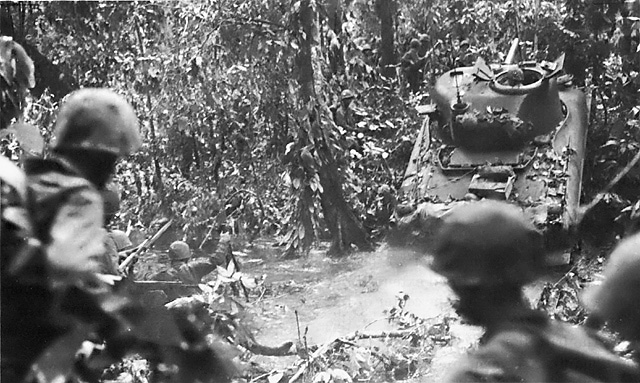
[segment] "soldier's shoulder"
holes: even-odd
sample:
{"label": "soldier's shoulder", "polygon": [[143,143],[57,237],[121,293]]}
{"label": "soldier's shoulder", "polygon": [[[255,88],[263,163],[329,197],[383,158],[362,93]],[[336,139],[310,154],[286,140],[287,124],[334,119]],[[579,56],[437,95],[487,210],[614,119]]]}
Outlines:
{"label": "soldier's shoulder", "polygon": [[519,328],[515,327],[498,332],[477,349],[468,354],[446,380],[450,382],[472,382],[541,381],[546,380],[546,374],[538,337],[535,333],[525,328]]}
{"label": "soldier's shoulder", "polygon": [[560,322],[555,322],[549,326],[544,333],[545,340],[554,353],[573,360],[587,360],[591,363],[596,363],[613,370],[619,369],[623,371],[627,371],[634,366],[630,361],[621,358],[611,351],[611,348],[597,334],[590,330],[580,326],[576,326]]}
{"label": "soldier's shoulder", "polygon": [[28,188],[39,195],[47,195],[56,194],[67,191],[75,191],[93,194],[99,194],[91,182],[77,174],[62,162],[55,159],[31,159],[25,163],[25,170],[27,177]]}
{"label": "soldier's shoulder", "polygon": [[529,329],[525,327],[516,327],[498,332],[491,338],[484,345],[478,349],[477,354],[480,358],[502,361],[506,364],[513,365],[518,365],[527,360],[535,359],[540,351],[541,336],[534,330]]}

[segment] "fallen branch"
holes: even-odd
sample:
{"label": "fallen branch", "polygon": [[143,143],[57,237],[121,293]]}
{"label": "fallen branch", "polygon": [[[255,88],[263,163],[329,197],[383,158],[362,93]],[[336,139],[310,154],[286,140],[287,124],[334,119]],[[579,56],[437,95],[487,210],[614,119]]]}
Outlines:
{"label": "fallen branch", "polygon": [[315,360],[326,352],[338,339],[334,339],[326,343],[320,347],[306,359],[296,373],[289,379],[289,383],[295,382],[307,369]]}
{"label": "fallen branch", "polygon": [[308,368],[314,361],[325,353],[333,345],[338,342],[349,344],[354,340],[362,339],[385,338],[401,338],[411,334],[413,331],[379,332],[381,333],[362,333],[357,331],[349,336],[334,339],[322,345],[312,354],[306,359],[295,374],[289,379],[289,383],[295,382]]}
{"label": "fallen branch", "polygon": [[386,332],[374,333],[361,333],[357,332],[344,338],[336,339],[337,340],[343,339],[348,341],[355,340],[363,339],[386,338],[402,338],[407,336],[413,333],[413,331],[409,331],[405,330],[405,331]]}
{"label": "fallen branch", "polygon": [[580,222],[588,212],[596,206],[612,189],[640,160],[640,149],[634,157],[609,183],[590,203],[585,206],[580,208],[577,222]]}

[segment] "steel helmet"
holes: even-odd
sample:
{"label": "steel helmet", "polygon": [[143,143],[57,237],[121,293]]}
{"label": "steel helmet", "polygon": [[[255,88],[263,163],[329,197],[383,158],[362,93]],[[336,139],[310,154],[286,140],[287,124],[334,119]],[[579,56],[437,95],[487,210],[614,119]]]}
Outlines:
{"label": "steel helmet", "polygon": [[131,106],[123,97],[108,89],[90,88],[86,88],[73,92],[62,106],[54,130],[56,141],[53,147],[55,150],[66,149],[76,149],[100,151],[111,153],[117,156],[124,156],[135,152],[141,145],[137,116]]}
{"label": "steel helmet", "polygon": [[174,261],[187,259],[191,257],[191,252],[188,244],[183,241],[174,241],[170,246],[169,252],[169,256],[170,260]]}
{"label": "steel helmet", "polygon": [[448,278],[451,283],[468,286],[514,284],[523,285],[533,281],[544,269],[544,246],[541,234],[516,206],[504,202],[486,200],[477,202],[472,202],[456,206],[443,218],[443,224],[437,236],[433,262],[431,266],[434,271]]}
{"label": "steel helmet", "polygon": [[604,270],[604,280],[602,284],[587,289],[583,297],[583,302],[590,311],[601,319],[608,321],[611,328],[630,340],[640,340],[640,233],[623,240],[614,250],[611,254]]}
{"label": "steel helmet", "polygon": [[346,89],[341,92],[341,100],[347,100],[355,98],[355,97],[354,93],[350,90],[348,89]]}
{"label": "steel helmet", "polygon": [[420,48],[420,44],[421,45],[419,40],[414,38],[410,42],[410,48],[414,48],[416,49]]}
{"label": "steel helmet", "polygon": [[133,245],[129,238],[125,232],[120,230],[114,230],[109,233],[115,245],[118,252],[125,250],[133,246]]}

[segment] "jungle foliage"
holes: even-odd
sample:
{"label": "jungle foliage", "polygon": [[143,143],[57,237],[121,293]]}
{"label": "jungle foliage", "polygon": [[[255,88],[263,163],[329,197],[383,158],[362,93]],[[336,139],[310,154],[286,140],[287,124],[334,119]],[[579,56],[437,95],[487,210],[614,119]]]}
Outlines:
{"label": "jungle foliage", "polygon": [[[218,2],[107,2],[3,3],[3,34],[12,35],[36,57],[37,84],[27,117],[38,125],[48,141],[57,103],[71,89],[81,86],[109,86],[126,95],[140,113],[145,139],[144,150],[120,165],[117,176],[125,203],[119,218],[122,226],[134,222],[146,227],[160,217],[178,218],[186,240],[197,246],[215,245],[215,234],[222,224],[243,232],[249,239],[266,234],[285,235],[289,255],[306,251],[317,237],[350,235],[336,230],[325,200],[328,171],[334,172],[339,194],[353,211],[351,223],[362,224],[369,239],[377,239],[389,223],[388,192],[398,188],[420,120],[412,107],[427,100],[409,96],[395,59],[407,49],[410,38],[419,38],[428,57],[424,70],[426,85],[444,71],[464,62],[459,42],[467,40],[472,58],[501,59],[514,36],[525,42],[523,57],[551,59],[566,51],[567,69],[576,82],[593,90],[587,194],[600,191],[612,169],[625,164],[638,151],[638,34],[637,3],[576,1],[557,2],[535,1],[358,1],[294,2],[280,0],[246,1],[227,0]],[[356,92],[357,123],[353,130],[337,129],[330,112],[344,88]],[[638,177],[632,173],[611,194],[619,211],[636,203],[628,188],[638,185]],[[309,66],[300,62],[304,44],[308,44],[313,95],[300,94],[300,76]],[[304,26],[301,5],[307,7],[314,17]],[[346,237],[336,253],[344,253],[354,241]],[[388,38],[394,39],[393,56],[385,52]],[[373,48],[373,57],[365,57],[362,49],[366,44]]]}
{"label": "jungle foliage", "polygon": [[[640,214],[640,170],[636,167],[610,190],[605,186],[640,150],[640,47],[640,6],[637,2],[581,0],[547,1],[447,0],[254,0],[184,1],[164,2],[5,2],[1,4],[1,32],[23,44],[36,63],[36,84],[24,119],[39,127],[46,143],[50,140],[57,106],[66,94],[79,87],[110,87],[125,95],[138,111],[144,137],[143,149],[118,165],[116,178],[124,198],[116,226],[151,227],[164,217],[176,220],[180,239],[201,250],[215,249],[217,233],[226,230],[242,235],[247,241],[266,234],[281,237],[284,255],[297,256],[306,253],[318,238],[331,239],[333,254],[345,254],[353,247],[368,249],[393,223],[394,190],[399,187],[421,121],[414,107],[428,102],[429,84],[441,73],[480,55],[488,61],[501,59],[515,36],[525,42],[521,49],[526,58],[553,59],[565,51],[567,72],[591,94],[591,120],[583,197],[585,203],[605,189],[606,195],[585,223],[583,232],[589,237],[611,238],[633,230]],[[553,306],[552,315],[579,322],[582,317],[572,286],[589,278],[577,271],[558,285],[548,287],[540,307]],[[423,93],[410,94],[397,62],[413,38],[419,38],[426,56]],[[355,124],[349,129],[337,126],[332,113],[344,88],[355,92]],[[19,155],[15,142],[3,136],[3,151]],[[345,370],[333,369],[324,381],[337,380]],[[467,40],[470,51],[462,55],[461,41]]]}

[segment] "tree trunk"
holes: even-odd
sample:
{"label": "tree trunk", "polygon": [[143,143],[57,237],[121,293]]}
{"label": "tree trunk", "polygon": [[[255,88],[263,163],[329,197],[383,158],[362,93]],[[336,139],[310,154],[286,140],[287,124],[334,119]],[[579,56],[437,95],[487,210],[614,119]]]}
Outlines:
{"label": "tree trunk", "polygon": [[[305,168],[308,182],[303,183],[299,209],[301,222],[305,227],[305,238],[298,236],[300,240],[306,239],[312,233],[306,226],[312,224],[311,217],[306,217],[313,206],[308,194],[311,190],[311,179],[317,171],[322,189],[319,193],[324,217],[332,238],[332,243],[329,253],[333,255],[340,255],[349,250],[352,243],[362,250],[370,250],[371,246],[365,231],[345,199],[343,193],[342,180],[328,132],[324,131],[328,125],[321,122],[323,118],[330,118],[326,105],[320,105],[314,86],[316,75],[321,75],[319,70],[314,71],[312,46],[315,42],[315,15],[312,0],[302,0],[300,8],[300,26],[303,32],[301,36],[300,47],[297,58],[301,102],[307,109],[307,114],[299,135],[299,146],[301,150],[301,161]],[[315,150],[315,155],[310,154],[309,146]]]}
{"label": "tree trunk", "polygon": [[[296,58],[296,63],[298,74],[299,94],[302,107],[306,108],[315,98],[313,69],[312,62],[312,46],[315,34],[314,26],[315,20],[315,13],[310,0],[302,0],[300,5],[299,18],[299,27],[303,33],[299,33],[299,48]],[[308,251],[315,239],[315,231],[312,214],[313,204],[313,191],[308,182],[301,182],[299,193],[297,211],[297,221],[299,225],[290,238],[294,246],[288,245],[287,257],[291,257],[297,250]],[[310,140],[308,132],[302,126],[298,135],[298,147],[302,148],[307,146]],[[291,174],[299,173],[298,165],[294,164]]]}
{"label": "tree trunk", "polygon": [[327,15],[327,23],[329,27],[333,30],[336,35],[340,35],[342,30],[342,16],[343,0],[325,0],[325,7]]}
{"label": "tree trunk", "polygon": [[296,61],[298,73],[298,81],[300,88],[300,97],[304,105],[308,105],[311,101],[315,99],[314,82],[314,77],[312,61],[312,46],[315,33],[315,12],[311,5],[311,0],[302,0],[300,5],[299,22],[303,34],[300,38],[300,43],[299,50],[296,57]]}
{"label": "tree trunk", "polygon": [[393,16],[395,8],[395,4],[394,0],[376,0],[375,6],[377,14],[380,20],[381,30],[381,58],[380,62],[381,74],[387,77],[394,77],[396,73],[394,66],[396,63],[394,44],[394,39]]}
{"label": "tree trunk", "polygon": [[[330,232],[332,241],[328,254],[334,256],[339,256],[349,252],[352,243],[361,250],[368,251],[373,250],[367,234],[363,226],[353,211],[344,198],[342,185],[335,159],[331,156],[319,169],[319,175],[323,190],[321,200],[325,221]],[[332,155],[327,147],[322,149],[327,152]]]}

